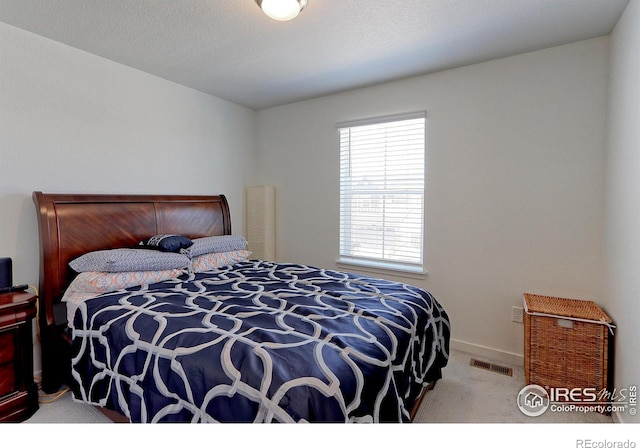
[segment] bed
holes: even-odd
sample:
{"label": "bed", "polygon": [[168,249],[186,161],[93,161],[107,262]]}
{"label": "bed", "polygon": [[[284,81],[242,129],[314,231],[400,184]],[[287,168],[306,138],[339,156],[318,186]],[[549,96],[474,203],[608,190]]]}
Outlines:
{"label": "bed", "polygon": [[448,360],[450,324],[446,311],[429,292],[407,284],[306,265],[252,259],[243,237],[232,234],[229,207],[225,196],[47,194],[37,191],[32,194],[37,209],[40,244],[39,323],[42,352],[42,387],[45,392],[57,391],[65,383],[72,389],[75,400],[91,403],[133,422],[411,422],[426,391],[441,377]]}

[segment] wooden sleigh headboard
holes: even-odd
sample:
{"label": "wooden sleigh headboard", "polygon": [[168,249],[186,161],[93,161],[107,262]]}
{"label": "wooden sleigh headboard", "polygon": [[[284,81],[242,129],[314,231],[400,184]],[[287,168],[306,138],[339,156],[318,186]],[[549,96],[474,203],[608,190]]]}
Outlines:
{"label": "wooden sleigh headboard", "polygon": [[229,206],[224,195],[209,196],[165,195],[50,194],[35,191],[32,196],[37,210],[40,247],[40,266],[39,283],[40,335],[42,347],[42,386],[45,392],[55,391],[65,379],[64,374],[68,361],[62,352],[68,349],[64,340],[66,322],[61,322],[60,302],[65,290],[74,275],[68,266],[68,262],[81,255],[91,251],[135,246],[139,241],[156,234],[181,234],[192,238],[231,234],[231,226]]}

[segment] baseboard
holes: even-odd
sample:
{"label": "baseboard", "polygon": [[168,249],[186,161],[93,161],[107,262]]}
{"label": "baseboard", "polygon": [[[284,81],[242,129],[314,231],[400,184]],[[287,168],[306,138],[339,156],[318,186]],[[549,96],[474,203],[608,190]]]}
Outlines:
{"label": "baseboard", "polygon": [[471,355],[508,364],[514,366],[524,366],[524,355],[509,352],[462,341],[451,339],[450,342],[450,348],[454,350],[460,351]]}
{"label": "baseboard", "polygon": [[625,422],[620,413],[616,411],[617,412],[612,412],[612,414],[611,415],[614,423],[622,424],[625,423]]}

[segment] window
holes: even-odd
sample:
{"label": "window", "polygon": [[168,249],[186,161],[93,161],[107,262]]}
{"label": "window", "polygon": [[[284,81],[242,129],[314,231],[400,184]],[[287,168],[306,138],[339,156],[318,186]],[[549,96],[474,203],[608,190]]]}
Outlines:
{"label": "window", "polygon": [[421,113],[339,124],[340,154],[340,262],[372,267],[423,273],[424,194],[426,115]]}

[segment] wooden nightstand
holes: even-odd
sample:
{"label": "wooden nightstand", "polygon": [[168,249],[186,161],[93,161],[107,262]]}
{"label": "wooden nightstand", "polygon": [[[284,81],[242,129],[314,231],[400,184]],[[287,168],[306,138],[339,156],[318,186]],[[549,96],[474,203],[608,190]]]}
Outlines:
{"label": "wooden nightstand", "polygon": [[37,296],[28,292],[21,291],[0,294],[0,422],[21,422],[32,416],[38,410],[38,385],[34,382],[33,369],[33,350],[32,321],[36,314],[36,306]]}

